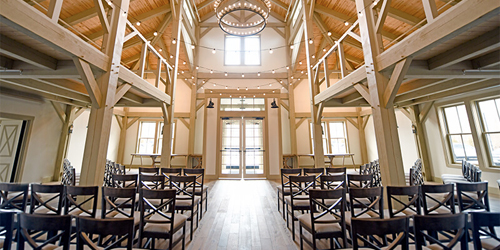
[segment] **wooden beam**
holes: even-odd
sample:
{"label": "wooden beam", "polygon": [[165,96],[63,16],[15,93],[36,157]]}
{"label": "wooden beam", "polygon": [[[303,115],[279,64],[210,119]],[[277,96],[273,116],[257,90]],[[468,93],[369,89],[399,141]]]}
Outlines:
{"label": "wooden beam", "polygon": [[322,116],[324,107],[324,103],[320,103],[318,106],[316,116],[316,121],[321,121]]}
{"label": "wooden beam", "polygon": [[420,112],[419,116],[419,120],[423,123],[424,123],[426,119],[428,114],[432,107],[434,103],[434,101],[433,101],[426,103]]}
{"label": "wooden beam", "polygon": [[92,106],[94,106],[97,108],[101,107],[102,96],[101,92],[97,83],[94,77],[94,75],[88,63],[79,58],[75,57],[74,59],[75,65],[79,73],[86,88],[90,98],[92,101]]}
{"label": "wooden beam", "polygon": [[110,30],[110,26],[108,21],[106,11],[102,2],[102,0],[94,0],[94,4],[100,21],[101,23],[102,29],[104,34],[108,34]]}
{"label": "wooden beam", "polygon": [[302,117],[297,123],[296,121],[296,128],[300,127],[301,124],[306,120],[308,119],[306,117]]}
{"label": "wooden beam", "polygon": [[50,0],[49,5],[47,12],[47,15],[52,21],[53,22],[57,24],[59,19],[60,14],[63,2],[63,0]]}
{"label": "wooden beam", "polygon": [[365,79],[366,79],[366,71],[365,67],[360,67],[353,72],[337,82],[330,87],[320,93],[314,97],[314,103],[319,105],[319,102],[324,102],[329,100],[342,93],[347,90],[355,84]]}
{"label": "wooden beam", "polygon": [[125,83],[123,84],[117,88],[115,95],[115,101],[114,105],[125,95],[132,86],[132,85]]}
{"label": "wooden beam", "polygon": [[263,73],[259,76],[256,74],[244,74],[243,78],[241,73],[230,73],[226,76],[225,77],[225,73],[208,73],[200,72],[202,73],[198,73],[198,78],[201,79],[287,79],[288,76],[286,72],[267,73]]}
{"label": "wooden beam", "polygon": [[471,60],[472,67],[475,69],[479,69],[491,67],[500,65],[500,59],[499,61],[500,55],[500,51],[496,51],[494,52],[493,52],[475,59]]}
{"label": "wooden beam", "polygon": [[370,105],[373,106],[371,102],[370,92],[368,88],[365,85],[357,83],[358,84],[354,84],[353,86]]}
{"label": "wooden beam", "polygon": [[277,27],[272,27],[273,30],[283,38],[285,38],[285,33],[282,31]]}
{"label": "wooden beam", "polygon": [[139,117],[134,117],[136,118],[132,118],[132,120],[128,122],[127,123],[127,124],[126,128],[128,129],[136,122],[141,118]]}
{"label": "wooden beam", "polygon": [[201,31],[200,38],[203,38],[207,33],[208,35],[208,31],[209,32],[214,28],[212,27],[207,27],[202,33]]}
{"label": "wooden beam", "polygon": [[[410,25],[411,26],[415,26],[422,21],[418,18],[407,13],[391,7],[389,7],[388,12],[388,16],[389,16],[393,18],[406,23]],[[356,0],[350,0],[354,2]]]}
{"label": "wooden beam", "polygon": [[433,22],[417,30],[401,41],[377,56],[376,61],[378,66],[377,70],[381,71],[391,66],[403,58],[419,54],[447,41],[468,29],[486,21],[492,17],[500,14],[500,1],[492,0],[470,0],[466,1],[462,1],[442,15],[438,16]]}
{"label": "wooden beam", "polygon": [[474,84],[483,80],[484,79],[450,79],[439,84],[433,85],[429,87],[408,93],[406,93],[399,95],[395,98],[394,103],[397,103],[411,100],[434,94],[443,92],[447,92],[459,87],[467,85]]}
{"label": "wooden beam", "polygon": [[50,101],[52,105],[53,106],[56,113],[60,119],[62,123],[63,122],[64,124],[66,117],[66,115],[64,111],[60,105],[60,104],[53,101]]}
{"label": "wooden beam", "polygon": [[205,105],[205,101],[204,103],[203,101],[196,106],[196,111],[197,111]]}
{"label": "wooden beam", "polygon": [[429,23],[433,22],[436,17],[438,16],[438,12],[435,0],[422,0],[424,10],[427,21],[427,23]]}
{"label": "wooden beam", "polygon": [[494,29],[478,37],[453,48],[445,52],[433,57],[428,60],[429,68],[431,70],[447,67],[459,62],[473,58],[490,52],[496,50],[500,47],[500,31],[497,26]]}
{"label": "wooden beam", "polygon": [[215,0],[205,0],[205,1],[197,5],[196,6],[197,9],[200,10],[212,4]]}
{"label": "wooden beam", "polygon": [[391,2],[391,0],[383,0],[382,6],[381,6],[377,21],[375,27],[375,29],[377,33],[381,33],[381,32],[387,16]]}
{"label": "wooden beam", "polygon": [[38,67],[45,69],[55,70],[57,67],[57,59],[42,53],[25,45],[6,36],[0,35],[0,53],[1,53],[14,59],[23,61]]}
{"label": "wooden beam", "polygon": [[124,81],[130,84],[136,89],[143,93],[145,93],[150,96],[155,100],[159,102],[164,102],[170,105],[171,101],[171,97],[160,90],[128,69],[123,66],[120,66],[119,77]]}
{"label": "wooden beam", "polygon": [[282,99],[280,102],[281,107],[282,105],[284,109],[285,108],[288,112],[289,110],[289,106],[285,103],[284,102]]}
{"label": "wooden beam", "polygon": [[287,4],[284,3],[279,0],[271,0],[271,2],[275,4],[279,7],[285,10],[286,11],[288,11],[288,7],[289,8]]}
{"label": "wooden beam", "polygon": [[412,60],[412,57],[408,57],[397,63],[394,70],[393,71],[385,90],[383,97],[384,102],[383,104],[387,107],[394,104],[393,103],[394,99],[404,78]]}
{"label": "wooden beam", "polygon": [[352,125],[358,129],[359,129],[359,126],[357,122],[353,120],[355,119],[348,117],[346,117],[346,121],[347,119]]}
{"label": "wooden beam", "polygon": [[189,129],[190,127],[190,123],[186,121],[183,117],[178,117],[177,119],[181,121],[186,127],[187,128]]}

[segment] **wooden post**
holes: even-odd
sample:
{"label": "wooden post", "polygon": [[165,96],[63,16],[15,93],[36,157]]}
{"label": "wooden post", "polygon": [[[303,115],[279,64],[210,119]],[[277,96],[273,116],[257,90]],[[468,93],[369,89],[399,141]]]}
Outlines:
{"label": "wooden post", "polygon": [[[73,123],[75,115],[75,106],[67,105],[65,113],[65,118],[62,126],[61,131],[58,148],[52,181],[58,181],[60,178],[61,169],[63,164],[64,158],[66,157],[69,143],[71,135],[69,131]],[[60,105],[57,102],[56,105]]]}
{"label": "wooden post", "polygon": [[[297,155],[297,142],[295,114],[294,86],[288,83],[289,111],[288,109],[289,115],[290,136],[291,150],[291,155]],[[292,51],[290,47],[286,46],[286,51],[287,65],[290,66],[291,62]],[[287,27],[292,27],[289,19],[287,25],[285,29],[285,41],[290,41],[290,29]],[[287,82],[290,83],[289,79],[292,74],[291,67],[289,67],[287,71],[288,75]],[[298,161],[293,159],[293,166],[298,168]]]}
{"label": "wooden post", "polygon": [[324,159],[324,154],[323,150],[322,137],[321,116],[317,116],[321,110],[318,106],[314,105],[314,98],[319,92],[319,86],[316,85],[313,77],[313,73],[310,66],[314,64],[311,61],[311,56],[315,54],[315,49],[314,45],[309,42],[313,37],[313,21],[310,10],[308,9],[312,7],[306,0],[302,0],[302,5],[304,32],[306,55],[307,67],[309,84],[310,88],[311,110],[311,120],[313,124],[313,135],[315,168],[322,168],[325,166]]}
{"label": "wooden post", "polygon": [[411,114],[413,117],[411,119],[416,131],[415,136],[418,152],[419,150],[419,155],[422,161],[424,168],[426,174],[425,177],[427,181],[432,181],[433,177],[432,169],[431,168],[427,146],[427,142],[425,136],[425,131],[422,120],[420,116],[421,112],[418,105],[413,105],[415,106],[411,106],[412,111]]}
{"label": "wooden post", "polygon": [[[197,84],[191,86],[190,114],[189,132],[188,151],[188,155],[194,155],[195,136],[196,122],[195,123],[196,118],[197,106],[197,88],[198,90]],[[193,64],[192,70],[194,78],[194,83],[198,83],[198,79],[196,66],[199,64],[199,46],[195,46],[195,51],[193,57]],[[200,30],[199,26],[194,26],[195,32],[196,41],[192,41],[192,43],[198,45]],[[191,168],[192,164],[189,159],[187,162]],[[185,14],[190,15],[190,12]]]}
{"label": "wooden post", "polygon": [[104,46],[104,52],[110,59],[107,71],[100,76],[97,81],[101,96],[99,108],[92,104],[89,120],[81,173],[80,185],[95,185],[102,186],[110,133],[113,116],[113,108],[115,101],[115,94],[117,86],[122,50],[127,18],[123,13],[128,11],[129,4],[129,0],[113,0],[114,8],[109,12],[111,31],[103,42]]}
{"label": "wooden post", "polygon": [[[361,154],[361,164],[364,164],[368,162],[367,146],[366,142],[365,131],[365,126],[364,119],[366,119],[361,116],[361,108],[358,107],[357,110],[358,115],[357,118],[358,130],[359,134],[359,138]],[[365,118],[368,119],[368,118],[369,117]]]}
{"label": "wooden post", "polygon": [[393,106],[386,107],[384,101],[383,96],[388,83],[388,79],[376,70],[378,68],[375,64],[375,58],[380,54],[383,49],[382,39],[380,35],[376,33],[376,12],[372,7],[372,0],[356,0],[360,32],[362,40],[363,54],[364,54],[370,101],[374,123],[378,151],[379,161],[381,169],[382,179],[384,186],[391,185],[405,185],[405,178],[399,139],[395,114]]}
{"label": "wooden post", "polygon": [[166,92],[171,98],[171,105],[167,106],[164,104],[162,108],[164,115],[164,122],[162,147],[160,167],[170,167],[171,159],[171,149],[172,151],[171,139],[173,135],[174,109],[175,103],[175,92],[177,79],[177,75],[179,63],[179,59],[181,35],[182,15],[181,13],[182,9],[182,0],[171,0],[172,20],[172,26],[171,31],[172,37],[176,42],[170,46],[170,54],[174,56],[174,65],[171,71],[167,70],[168,85],[166,88]]}
{"label": "wooden post", "polygon": [[125,115],[124,117],[123,115],[121,122],[122,122],[120,134],[120,138],[118,148],[117,161],[122,164],[124,164],[124,155],[126,140],[126,135],[128,127],[128,113],[129,109],[127,106],[125,109],[124,107]]}

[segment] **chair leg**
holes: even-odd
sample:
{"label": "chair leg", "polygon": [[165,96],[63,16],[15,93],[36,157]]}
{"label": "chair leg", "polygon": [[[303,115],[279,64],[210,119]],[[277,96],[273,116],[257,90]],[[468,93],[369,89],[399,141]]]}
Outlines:
{"label": "chair leg", "polygon": [[303,242],[302,231],[302,227],[300,224],[299,230],[300,244],[300,249],[303,250]]}
{"label": "chair leg", "polygon": [[203,192],[201,192],[200,198],[200,202],[199,204],[201,209],[198,210],[199,214],[199,218],[201,221],[202,217],[203,212],[202,214],[203,208]]}
{"label": "chair leg", "polygon": [[293,208],[291,212],[291,217],[292,231],[293,241],[295,241],[295,232],[294,234],[295,224],[294,213]]}
{"label": "chair leg", "polygon": [[190,236],[190,240],[192,243],[193,231],[193,223],[194,217],[192,213],[191,216],[191,221]]}
{"label": "chair leg", "polygon": [[185,250],[185,236],[186,230],[185,225],[184,223],[183,229],[182,244],[182,250]]}
{"label": "chair leg", "polygon": [[277,188],[277,204],[278,212],[280,212],[280,200],[279,195],[279,191]]}

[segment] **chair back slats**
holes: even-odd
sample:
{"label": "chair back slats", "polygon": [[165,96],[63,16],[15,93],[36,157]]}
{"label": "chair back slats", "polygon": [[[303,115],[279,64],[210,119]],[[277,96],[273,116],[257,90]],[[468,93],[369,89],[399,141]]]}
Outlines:
{"label": "chair back slats", "polygon": [[[346,189],[342,188],[334,190],[319,190],[311,189],[309,192],[309,196],[311,212],[311,220],[312,232],[316,232],[316,224],[320,225],[323,224],[338,224],[341,229],[341,233],[343,242],[343,246],[347,245],[346,229],[345,220],[345,206]],[[327,215],[332,215],[331,219],[325,219]]]}
{"label": "chair back slats", "polygon": [[140,174],[139,177],[139,188],[144,188],[152,190],[164,189],[165,176],[161,175],[154,175],[144,174]]}
{"label": "chair back slats", "polygon": [[[139,246],[142,246],[142,239],[145,237],[149,237],[148,232],[144,230],[147,225],[154,225],[166,228],[162,231],[166,237],[170,238],[170,245],[172,241],[172,232],[174,232],[174,225],[176,194],[176,190],[151,190],[142,188],[139,190],[140,198],[140,218],[139,241]],[[158,233],[154,233],[154,237],[158,237]]]}
{"label": "chair back slats", "polygon": [[122,188],[102,187],[102,199],[101,206],[102,204],[101,214],[101,218],[113,217],[117,214],[121,214],[127,217],[134,217],[134,207],[136,200],[136,188]]}
{"label": "chair back slats", "polygon": [[329,168],[325,168],[326,174],[327,175],[340,175],[344,174],[345,176],[346,172],[346,167],[331,167]]}
{"label": "chair back slats", "polygon": [[289,176],[289,183],[288,188],[292,198],[292,205],[294,197],[296,197],[300,195],[309,195],[309,189],[317,187],[316,186],[316,181],[315,176]]}
{"label": "chair back slats", "polygon": [[[353,249],[359,249],[361,243],[363,243],[364,247],[368,247],[374,249],[382,249],[386,250],[395,249],[400,246],[403,249],[407,250],[409,247],[409,222],[407,217],[399,217],[395,218],[380,219],[372,218],[354,218],[351,220],[353,241]],[[390,240],[388,240],[388,235],[392,236]],[[379,236],[377,238],[372,236]]]}
{"label": "chair back slats", "polygon": [[11,248],[13,236],[14,221],[14,217],[17,213],[13,211],[0,211],[0,238],[3,238],[3,249],[6,250],[10,250]]}
{"label": "chair back slats", "polygon": [[[65,203],[64,214],[68,214],[80,216],[88,216],[94,218],[96,214],[98,194],[98,186],[65,186]],[[80,197],[81,201],[77,198]]]}
{"label": "chair back slats", "polygon": [[[367,214],[374,217],[384,218],[383,207],[383,187],[373,187],[371,188],[349,188],[350,207],[352,218],[355,218]],[[365,201],[368,200],[369,202]]]}
{"label": "chair back slats", "polygon": [[[428,215],[414,215],[414,223],[417,249],[422,249],[422,246],[429,244],[437,245],[440,249],[449,250],[453,249],[460,241],[461,243],[462,249],[466,249],[468,244],[466,235],[467,225],[466,214],[458,213],[460,214],[450,214]],[[453,230],[453,234],[449,232]]]}
{"label": "chair back slats", "polygon": [[410,186],[417,186],[422,185],[424,184],[423,171],[423,167],[421,159],[417,159],[413,166],[410,169]]}
{"label": "chair back slats", "polygon": [[151,167],[139,167],[139,175],[145,174],[152,175],[158,175],[159,173],[160,168],[159,170],[159,168]]}
{"label": "chair back slats", "polygon": [[348,187],[365,188],[367,188],[372,187],[373,181],[373,175],[371,174],[347,174],[347,177]]}
{"label": "chair back slats", "polygon": [[175,188],[176,192],[177,195],[188,196],[192,198],[194,198],[194,192],[197,187],[199,187],[196,181],[196,176],[177,176],[171,175],[170,178],[170,188]]}
{"label": "chair back slats", "polygon": [[137,188],[138,180],[138,175],[136,174],[113,174],[112,177],[113,182],[113,186],[111,187],[122,188]]}
{"label": "chair back slats", "polygon": [[423,209],[425,215],[431,214],[442,213],[450,213],[455,214],[454,193],[454,184],[445,184],[441,185],[421,185]]}
{"label": "chair back slats", "polygon": [[324,172],[325,172],[324,168],[304,168],[303,171],[304,175],[307,176],[313,176],[315,177],[316,185],[319,186],[321,185],[320,181],[320,177],[323,176]]}
{"label": "chair back slats", "polygon": [[459,208],[460,212],[468,210],[477,210],[490,211],[489,201],[488,194],[488,182],[477,182],[473,183],[456,183],[457,194],[459,203]]}
{"label": "chair back slats", "polygon": [[0,183],[0,209],[12,209],[19,210],[25,212],[27,201],[28,196],[29,184],[9,183]]}
{"label": "chair back slats", "polygon": [[73,187],[76,183],[76,177],[75,170],[71,164],[68,159],[64,159],[63,162],[63,168],[62,175],[61,184],[66,185],[73,185]]}
{"label": "chair back slats", "polygon": [[161,168],[161,174],[164,175],[165,179],[164,187],[165,186],[169,186],[170,184],[170,175],[173,175],[180,176],[182,172],[182,168]]}
{"label": "chair back slats", "polygon": [[69,242],[71,226],[71,215],[57,215],[35,214],[29,214],[23,213],[19,215],[19,230],[18,249],[23,250],[26,242],[32,249],[41,250],[59,241],[58,245],[63,247],[63,250],[69,250]]}
{"label": "chair back slats", "polygon": [[[111,219],[101,219],[78,217],[77,220],[77,232],[78,236],[77,241],[77,249],[82,250],[87,246],[93,249],[109,249],[122,247],[122,245],[126,244],[126,249],[130,250],[132,249],[134,230],[134,222],[133,218]],[[115,236],[113,237],[105,237],[107,236]]]}
{"label": "chair back slats", "polygon": [[380,161],[376,160],[375,161],[368,163],[364,165],[360,166],[360,174],[362,175],[366,175],[371,174],[372,176],[371,186],[374,187],[382,186],[381,172],[379,162]]}
{"label": "chair back slats", "polygon": [[421,209],[420,202],[421,200],[420,195],[419,186],[387,186],[388,207],[390,216],[392,218],[396,216],[405,216],[417,214],[421,214]]}
{"label": "chair back slats", "polygon": [[62,211],[62,206],[64,194],[64,185],[51,185],[35,184],[31,184],[31,193],[30,214],[39,213],[46,214],[44,213],[55,214],[60,215]]}
{"label": "chair back slats", "polygon": [[302,171],[303,170],[299,168],[297,169],[290,169],[282,168],[281,171],[281,178],[282,190],[285,191],[285,188],[289,186],[289,177],[292,176],[300,176]]}
{"label": "chair back slats", "polygon": [[495,228],[500,226],[500,212],[470,212],[472,224],[473,236],[473,240],[475,249],[483,249],[483,243],[482,238],[485,244],[487,239],[491,245],[497,244],[497,246],[500,246],[500,237],[495,233]]}
{"label": "chair back slats", "polygon": [[204,177],[205,169],[201,168],[193,169],[188,168],[184,169],[184,175],[187,176],[195,176],[196,178],[196,185],[200,187],[203,187],[204,183]]}
{"label": "chair back slats", "polygon": [[335,190],[340,188],[344,188],[345,189],[347,187],[345,177],[346,179],[345,175],[324,175],[320,177],[321,189],[333,189]]}

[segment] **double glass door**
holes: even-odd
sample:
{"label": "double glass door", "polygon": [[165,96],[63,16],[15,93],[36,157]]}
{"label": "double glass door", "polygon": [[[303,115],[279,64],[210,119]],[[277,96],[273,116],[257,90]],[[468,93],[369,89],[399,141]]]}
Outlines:
{"label": "double glass door", "polygon": [[258,118],[245,118],[241,119],[231,118],[222,118],[222,133],[221,156],[221,177],[232,178],[254,178],[265,177],[264,170],[264,150],[263,127],[263,120]]}

